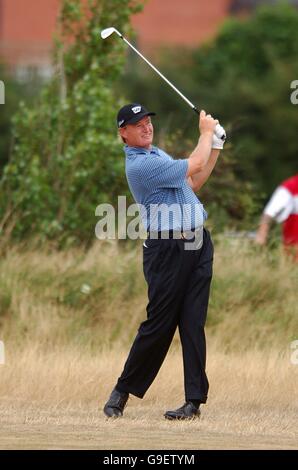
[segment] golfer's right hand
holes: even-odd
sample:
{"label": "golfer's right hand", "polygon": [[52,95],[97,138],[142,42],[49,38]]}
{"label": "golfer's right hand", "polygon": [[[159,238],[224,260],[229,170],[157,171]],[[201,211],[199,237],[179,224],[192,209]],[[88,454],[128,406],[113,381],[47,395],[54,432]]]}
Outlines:
{"label": "golfer's right hand", "polygon": [[199,122],[199,126],[200,134],[202,135],[206,133],[209,133],[213,135],[214,131],[215,128],[219,121],[213,118],[209,113],[207,116],[205,110],[201,110],[200,115]]}

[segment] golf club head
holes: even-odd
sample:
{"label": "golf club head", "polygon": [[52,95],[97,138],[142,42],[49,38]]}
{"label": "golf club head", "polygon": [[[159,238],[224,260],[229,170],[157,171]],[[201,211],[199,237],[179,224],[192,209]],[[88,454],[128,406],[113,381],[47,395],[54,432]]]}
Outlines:
{"label": "golf club head", "polygon": [[102,30],[100,34],[102,39],[105,39],[111,35],[115,32],[121,37],[123,36],[113,27],[108,27],[110,28],[107,28],[103,30]]}

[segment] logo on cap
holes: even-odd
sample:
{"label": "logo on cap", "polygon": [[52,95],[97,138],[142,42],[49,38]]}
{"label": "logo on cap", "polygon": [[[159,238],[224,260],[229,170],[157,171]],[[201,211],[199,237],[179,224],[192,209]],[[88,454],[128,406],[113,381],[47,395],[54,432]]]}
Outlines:
{"label": "logo on cap", "polygon": [[131,108],[134,113],[135,114],[139,113],[141,110],[141,106],[136,106],[132,108]]}
{"label": "logo on cap", "polygon": [[119,121],[118,122],[118,126],[121,126],[124,122],[126,120],[123,119]]}

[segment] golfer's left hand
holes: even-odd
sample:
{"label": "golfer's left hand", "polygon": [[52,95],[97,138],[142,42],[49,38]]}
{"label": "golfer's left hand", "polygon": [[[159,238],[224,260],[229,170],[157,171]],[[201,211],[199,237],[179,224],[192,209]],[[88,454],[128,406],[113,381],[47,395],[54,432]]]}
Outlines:
{"label": "golfer's left hand", "polygon": [[[223,140],[220,138],[214,133],[212,139],[212,149],[223,149],[223,146],[225,142],[225,140]],[[225,129],[219,124],[216,127],[218,128],[215,130],[220,130],[220,133],[226,135]]]}

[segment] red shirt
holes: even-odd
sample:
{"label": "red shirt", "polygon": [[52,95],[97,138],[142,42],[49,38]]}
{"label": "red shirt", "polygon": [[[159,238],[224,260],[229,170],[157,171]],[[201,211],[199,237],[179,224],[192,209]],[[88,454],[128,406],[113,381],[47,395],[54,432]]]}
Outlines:
{"label": "red shirt", "polygon": [[286,189],[291,193],[292,197],[292,210],[290,214],[283,224],[283,240],[285,245],[298,244],[298,174],[284,181],[281,186]]}

